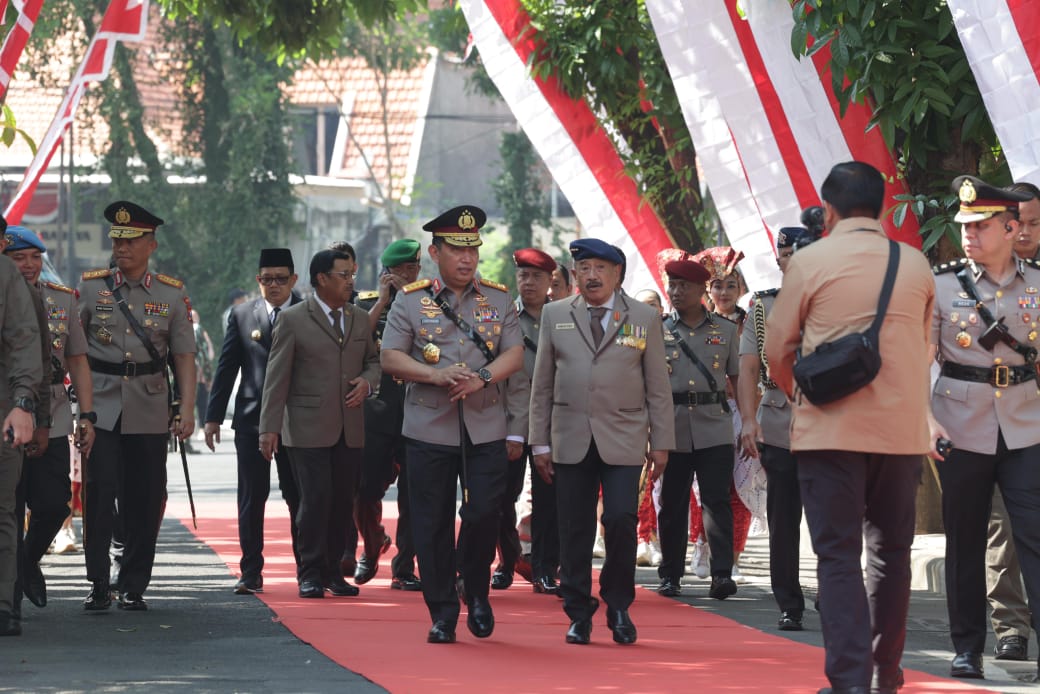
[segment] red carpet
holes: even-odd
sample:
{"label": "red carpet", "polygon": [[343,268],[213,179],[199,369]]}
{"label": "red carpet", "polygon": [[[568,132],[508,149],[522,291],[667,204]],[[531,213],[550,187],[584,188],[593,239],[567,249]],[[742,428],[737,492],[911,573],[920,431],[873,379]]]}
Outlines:
{"label": "red carpet", "polygon": [[[601,609],[594,624],[592,645],[581,647],[563,642],[568,621],[557,598],[534,594],[522,580],[506,591],[492,593],[497,628],[491,638],[480,641],[465,628],[465,607],[458,628],[458,644],[445,646],[424,643],[430,620],[421,594],[389,590],[389,560],[396,548],[383,556],[379,574],[354,598],[299,599],[288,540],[288,522],[282,505],[271,500],[267,519],[263,600],[289,630],[339,664],[394,692],[476,691],[487,692],[735,692],[806,693],[825,686],[822,650],[763,632],[640,589],[630,611],[640,633],[637,645],[624,647],[613,644]],[[218,516],[226,509],[203,509],[195,534],[225,560],[232,574],[237,574],[239,556],[236,519]],[[986,690],[909,670],[904,694]],[[386,519],[391,536],[394,519]]]}

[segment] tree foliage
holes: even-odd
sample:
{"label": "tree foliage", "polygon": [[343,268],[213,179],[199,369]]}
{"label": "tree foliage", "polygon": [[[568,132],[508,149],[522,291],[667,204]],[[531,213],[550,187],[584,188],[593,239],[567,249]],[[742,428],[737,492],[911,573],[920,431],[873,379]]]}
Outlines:
{"label": "tree foliage", "polygon": [[843,113],[850,103],[868,103],[873,111],[869,127],[878,127],[887,145],[894,150],[911,190],[892,211],[898,224],[911,212],[918,218],[926,250],[945,236],[957,244],[959,231],[946,215],[953,202],[948,183],[958,173],[977,173],[997,183],[1010,183],[1010,175],[946,3],[941,0],[797,0],[793,5],[795,25],[791,38],[794,54],[807,57],[825,49],[832,74],[832,88]]}

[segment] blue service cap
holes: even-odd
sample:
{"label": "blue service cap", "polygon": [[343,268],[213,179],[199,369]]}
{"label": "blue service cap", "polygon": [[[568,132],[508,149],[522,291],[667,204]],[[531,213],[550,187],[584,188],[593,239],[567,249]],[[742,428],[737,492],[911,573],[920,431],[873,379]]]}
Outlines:
{"label": "blue service cap", "polygon": [[810,236],[810,232],[805,227],[782,227],[778,232],[776,238],[776,245],[778,249],[790,247],[803,244],[806,239]]}
{"label": "blue service cap", "polygon": [[574,261],[578,261],[590,259],[602,259],[622,266],[625,261],[614,246],[596,238],[581,238],[570,243],[569,251]]}
{"label": "blue service cap", "polygon": [[6,243],[5,252],[17,251],[26,249],[35,248],[43,252],[47,251],[46,247],[36,233],[22,226],[14,225],[8,226],[4,235]]}

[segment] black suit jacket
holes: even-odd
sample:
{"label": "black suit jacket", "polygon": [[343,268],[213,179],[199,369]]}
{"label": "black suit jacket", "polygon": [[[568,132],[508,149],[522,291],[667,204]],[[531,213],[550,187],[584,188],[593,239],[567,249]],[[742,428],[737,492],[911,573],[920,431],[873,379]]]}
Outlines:
{"label": "black suit jacket", "polygon": [[[265,299],[259,298],[234,307],[229,315],[228,324],[211,390],[206,415],[206,421],[222,423],[237,375],[241,371],[241,379],[236,397],[232,428],[241,433],[258,435],[262,396],[268,359],[272,341],[272,332]],[[302,300],[293,292],[290,301],[290,306],[298,303]]]}

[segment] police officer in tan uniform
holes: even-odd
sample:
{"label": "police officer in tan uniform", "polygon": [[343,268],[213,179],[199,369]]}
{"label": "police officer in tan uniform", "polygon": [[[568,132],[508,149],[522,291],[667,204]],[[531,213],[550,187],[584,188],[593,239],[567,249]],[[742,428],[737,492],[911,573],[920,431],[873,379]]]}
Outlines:
{"label": "police officer in tan uniform", "polygon": [[[22,446],[31,442],[33,437],[34,417],[38,402],[38,388],[44,373],[40,348],[41,336],[29,288],[13,263],[7,257],[0,257],[0,337],[0,416],[3,420],[0,426],[0,636],[21,635],[20,614],[16,614],[12,600],[17,573],[16,489],[22,470]],[[0,235],[7,231],[7,221],[0,215]]]}
{"label": "police officer in tan uniform", "polygon": [[[427,637],[430,643],[454,643],[460,596],[468,607],[467,628],[480,639],[491,635],[495,621],[488,598],[491,562],[494,558],[500,500],[505,489],[508,466],[506,448],[506,417],[502,383],[523,365],[523,345],[515,309],[506,287],[477,277],[481,228],[487,217],[477,206],[465,205],[451,209],[422,227],[434,235],[428,252],[438,271],[433,278],[406,285],[393,303],[382,338],[382,370],[408,382],[402,434],[407,438],[407,465],[413,521],[412,526],[424,597],[434,623]],[[457,548],[455,538],[456,481],[462,478],[463,500]],[[462,596],[457,593],[456,569],[461,573]]]}
{"label": "police officer in tan uniform", "polygon": [[931,437],[952,439],[954,448],[945,458],[934,450],[943,494],[943,515],[946,537],[946,586],[951,635],[956,655],[951,664],[952,677],[982,678],[986,623],[985,552],[992,491],[999,487],[1009,516],[1031,610],[1034,631],[1040,623],[1040,528],[1034,513],[1040,505],[1040,388],[1037,381],[1036,360],[1040,323],[1040,272],[1035,261],[1019,258],[1011,251],[1019,226],[1018,205],[1028,199],[1025,194],[999,189],[970,176],[959,176],[952,184],[961,201],[955,221],[962,223],[962,245],[968,258],[936,267],[936,296],[931,339],[942,367],[932,395]]}
{"label": "police officer in tan uniform", "polygon": [[77,444],[84,455],[88,455],[94,439],[92,401],[92,384],[86,358],[86,341],[79,319],[78,306],[74,290],[64,286],[40,280],[46,247],[34,232],[20,225],[8,228],[5,253],[16,265],[25,280],[42,294],[47,317],[48,332],[46,337],[52,369],[49,418],[40,418],[27,454],[31,462],[25,466],[19,488],[17,518],[23,518],[26,504],[33,510],[23,539],[20,526],[19,584],[16,588],[14,600],[17,609],[23,592],[39,608],[47,604],[46,585],[39,563],[68,514],[71,495],[69,435],[74,433],[72,412],[64,380],[67,371],[79,396],[80,420],[76,428]]}
{"label": "police officer in tan uniform", "polygon": [[[768,377],[764,354],[765,322],[779,289],[755,292],[751,310],[740,337],[740,370],[739,389],[742,427],[740,441],[743,455],[760,459],[767,476],[767,520],[769,528],[769,563],[771,587],[781,613],[778,623],[778,630],[801,631],[804,608],[804,596],[799,582],[801,502],[796,460],[790,449],[790,431],[791,409],[786,395]],[[785,270],[795,249],[808,238],[809,231],[801,227],[783,227],[777,234],[777,262],[782,274]]]}
{"label": "police officer in tan uniform", "polygon": [[665,264],[668,296],[675,311],[664,321],[664,343],[674,410],[676,443],[662,478],[658,529],[663,558],[658,570],[661,581],[657,591],[663,596],[676,596],[682,592],[680,582],[685,569],[689,522],[690,490],[695,474],[699,484],[705,529],[711,551],[711,585],[708,595],[721,601],[738,590],[731,576],[733,561],[733,519],[730,496],[734,462],[732,414],[728,405],[726,387],[727,378],[736,386],[739,371],[738,328],[735,323],[705,309],[702,300],[711,272],[694,260],[673,260]]}
{"label": "police officer in tan uniform", "polygon": [[109,222],[116,267],[84,272],[79,288],[81,321],[88,341],[87,356],[94,384],[94,405],[97,412],[95,444],[84,469],[85,502],[84,537],[88,580],[93,584],[84,606],[87,611],[105,610],[111,605],[109,548],[113,531],[113,503],[117,501],[125,548],[117,580],[121,610],[147,610],[143,595],[151,579],[156,543],[166,499],[166,445],[171,426],[170,395],[166,375],[167,358],[171,356],[181,402],[173,414],[172,433],[183,441],[194,431],[195,347],[190,301],[181,280],[148,271],[148,260],[156,248],[155,230],[164,221],[133,202],[119,201],[107,206],[104,215]]}

